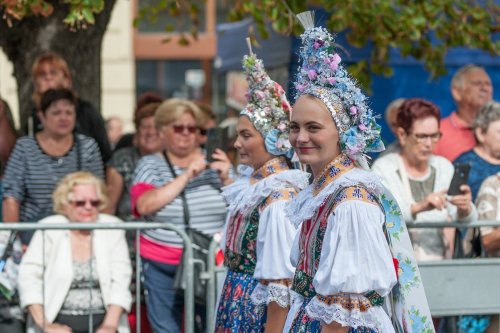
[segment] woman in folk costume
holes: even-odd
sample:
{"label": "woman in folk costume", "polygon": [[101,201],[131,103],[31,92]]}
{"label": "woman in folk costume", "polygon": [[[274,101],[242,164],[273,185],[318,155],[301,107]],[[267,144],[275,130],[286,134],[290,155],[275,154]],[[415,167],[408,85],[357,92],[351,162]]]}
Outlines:
{"label": "woman in folk costume", "polygon": [[234,145],[240,156],[240,163],[252,167],[254,171],[250,176],[242,177],[233,184],[223,189],[223,193],[229,204],[229,215],[226,226],[223,248],[225,248],[224,259],[228,272],[218,304],[215,332],[282,332],[291,301],[289,289],[294,273],[289,257],[291,246],[297,230],[291,225],[284,212],[285,203],[296,196],[299,191],[308,185],[308,173],[291,169],[289,159],[293,153],[288,138],[289,114],[291,108],[280,85],[270,79],[265,71],[261,60],[250,51],[250,55],[243,58],[243,65],[249,86],[247,97],[248,103],[240,115],[237,126],[237,139]]}
{"label": "woman in folk costume", "polygon": [[333,37],[324,28],[315,28],[312,12],[306,12],[297,16],[306,29],[302,35],[301,62],[296,84],[297,98],[291,118],[289,139],[301,162],[310,165],[314,178],[313,183],[298,194],[297,198],[287,204],[286,213],[292,223],[301,229],[291,250],[291,260],[296,269],[292,287],[293,302],[283,332],[367,332],[390,333],[397,332],[430,333],[434,332],[424,292],[406,228],[397,205],[376,176],[369,171],[365,153],[381,151],[384,147],[380,139],[380,128],[376,123],[366,99],[340,63],[342,58],[335,52]]}

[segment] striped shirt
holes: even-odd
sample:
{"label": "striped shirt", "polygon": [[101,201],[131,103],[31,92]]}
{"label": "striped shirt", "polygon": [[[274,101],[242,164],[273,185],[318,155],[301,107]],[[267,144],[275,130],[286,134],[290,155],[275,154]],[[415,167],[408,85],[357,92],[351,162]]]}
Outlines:
{"label": "striped shirt", "polygon": [[[226,205],[220,191],[222,184],[216,170],[208,169],[188,183],[185,189],[185,194],[189,211],[191,227],[205,234],[210,235],[222,231],[225,219],[226,211]],[[156,189],[172,181],[174,178],[164,158],[161,154],[155,154],[146,156],[140,159],[136,168],[134,177],[133,186],[138,186],[146,184],[150,185]],[[150,215],[141,217],[144,221],[165,222],[169,222],[180,228],[185,228],[183,204],[181,196],[177,196],[174,200],[155,213]],[[174,231],[156,229],[154,230],[144,230],[143,234],[148,240],[165,245],[182,247],[183,243],[180,237],[176,235]],[[173,166],[177,176],[185,172],[184,168]]]}
{"label": "striped shirt", "polygon": [[53,214],[52,194],[57,184],[64,176],[78,170],[77,150],[79,151],[81,170],[90,171],[100,178],[104,178],[103,165],[98,146],[92,138],[79,134],[77,134],[78,148],[74,144],[65,155],[57,157],[51,156],[44,152],[35,137],[27,136],[18,139],[7,165],[3,182],[3,198],[11,197],[16,199],[20,204],[20,222],[35,222],[45,217]]}

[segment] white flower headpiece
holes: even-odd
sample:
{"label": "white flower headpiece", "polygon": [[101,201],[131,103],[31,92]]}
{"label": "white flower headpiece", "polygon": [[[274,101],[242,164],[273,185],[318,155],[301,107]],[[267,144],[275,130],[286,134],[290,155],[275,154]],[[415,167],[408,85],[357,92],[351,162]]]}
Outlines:
{"label": "white flower headpiece", "polygon": [[247,94],[247,104],[240,114],[248,117],[256,128],[264,138],[267,151],[275,156],[284,155],[291,158],[294,153],[288,138],[291,107],[286,97],[285,91],[278,83],[272,80],[266,72],[261,59],[258,59],[251,49],[249,39],[247,38],[250,54],[244,56],[242,61],[243,67],[249,87]]}
{"label": "white flower headpiece", "polygon": [[321,27],[314,27],[314,13],[310,11],[296,15],[306,30],[301,36],[302,44],[300,51],[301,66],[299,67],[295,85],[297,93],[296,100],[305,93],[321,100],[330,112],[339,132],[341,149],[347,155],[365,169],[369,168],[366,153],[371,152],[378,152],[385,149],[380,137],[380,127],[376,122],[371,110],[367,104],[367,98],[358,87],[355,81],[350,76],[341,63],[341,58],[336,50],[333,36],[325,29]]}

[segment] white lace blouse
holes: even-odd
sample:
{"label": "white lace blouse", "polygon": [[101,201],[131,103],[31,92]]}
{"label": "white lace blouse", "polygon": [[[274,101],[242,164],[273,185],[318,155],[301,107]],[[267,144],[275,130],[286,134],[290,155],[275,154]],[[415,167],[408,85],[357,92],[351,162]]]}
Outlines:
{"label": "white lace blouse", "polygon": [[[229,212],[225,230],[230,222],[232,224],[232,218],[238,214],[249,214],[256,209],[259,209],[259,221],[256,242],[256,263],[253,276],[259,283],[252,294],[252,302],[259,304],[268,304],[274,301],[283,307],[289,306],[291,301],[289,286],[295,270],[290,261],[290,252],[293,239],[298,231],[290,222],[286,216],[284,210],[287,200],[279,195],[283,192],[294,188],[296,193],[308,185],[309,174],[301,171],[288,169],[268,175],[264,178],[256,182],[251,176],[244,175],[228,186],[223,189],[223,194],[229,205]],[[224,235],[221,246],[225,248],[226,235]]]}
{"label": "white lace blouse", "polygon": [[[383,212],[377,204],[348,199],[339,203],[328,217],[321,249],[320,260],[312,281],[316,294],[306,305],[307,316],[327,324],[334,322],[351,327],[367,327],[385,333],[395,332],[389,317],[382,306],[372,306],[366,311],[359,310],[361,303],[370,301],[366,295],[373,291],[383,297],[388,295],[397,282],[397,278],[391,252],[383,230],[385,219]],[[377,176],[370,172],[355,168],[341,174],[314,196],[314,183],[302,191],[295,200],[288,204],[287,213],[293,223],[298,226],[303,222],[312,218],[329,197],[340,189],[360,185],[376,195],[382,192],[382,186]],[[284,331],[288,330],[306,298],[293,291],[293,300]],[[295,238],[291,251],[291,261],[294,266],[298,265],[301,254],[299,246],[301,234],[299,233]],[[352,305],[351,310],[346,309],[345,303]]]}

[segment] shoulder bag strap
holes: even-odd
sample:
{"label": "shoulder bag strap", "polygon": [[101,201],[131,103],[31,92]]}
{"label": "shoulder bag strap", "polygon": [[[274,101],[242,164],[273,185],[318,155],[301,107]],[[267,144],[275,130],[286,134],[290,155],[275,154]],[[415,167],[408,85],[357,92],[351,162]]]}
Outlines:
{"label": "shoulder bag strap", "polygon": [[[182,200],[184,216],[184,222],[187,227],[191,226],[190,225],[189,220],[190,222],[190,216],[184,189],[180,194]],[[178,178],[174,168],[169,159],[167,155],[166,151],[163,151],[163,155],[172,175],[174,178]]]}
{"label": "shoulder bag strap", "polygon": [[80,142],[78,138],[78,135],[74,132],[73,136],[76,153],[77,165],[77,171],[81,171],[82,169],[81,151]]}

